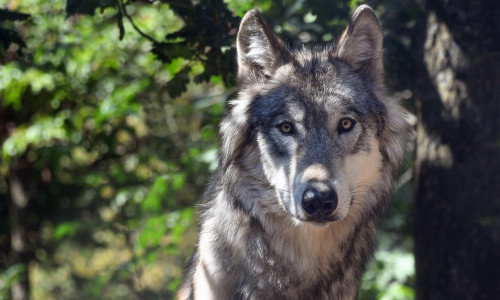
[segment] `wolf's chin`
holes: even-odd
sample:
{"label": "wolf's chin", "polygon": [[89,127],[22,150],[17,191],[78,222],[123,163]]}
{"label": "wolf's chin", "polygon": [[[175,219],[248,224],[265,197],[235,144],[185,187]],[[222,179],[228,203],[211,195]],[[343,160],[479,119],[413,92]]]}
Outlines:
{"label": "wolf's chin", "polygon": [[333,222],[316,222],[312,221],[314,222],[307,222],[308,225],[311,226],[318,228],[326,228],[330,226]]}

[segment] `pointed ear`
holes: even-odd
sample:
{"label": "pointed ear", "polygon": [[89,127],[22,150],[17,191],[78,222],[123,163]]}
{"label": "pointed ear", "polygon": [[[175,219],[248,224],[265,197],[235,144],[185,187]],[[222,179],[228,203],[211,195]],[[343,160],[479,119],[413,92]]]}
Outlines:
{"label": "pointed ear", "polygon": [[342,35],[338,43],[335,52],[336,56],[343,59],[355,70],[363,74],[368,78],[373,80],[377,83],[382,84],[384,72],[382,47],[383,41],[383,37],[380,24],[372,8],[367,5],[362,5],[357,8],[352,17],[348,26]]}
{"label": "pointed ear", "polygon": [[242,84],[262,81],[267,78],[271,77],[277,68],[291,60],[291,54],[283,43],[272,31],[270,27],[265,21],[259,12],[255,9],[246,12],[241,22],[237,38],[238,81]]}

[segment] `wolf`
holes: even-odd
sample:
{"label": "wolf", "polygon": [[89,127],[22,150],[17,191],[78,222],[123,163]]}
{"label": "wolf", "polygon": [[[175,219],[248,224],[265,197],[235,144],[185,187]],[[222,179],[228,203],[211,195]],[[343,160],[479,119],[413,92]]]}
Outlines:
{"label": "wolf", "polygon": [[230,103],[230,108],[220,127],[220,151],[219,166],[206,191],[202,207],[199,241],[177,295],[181,299],[356,299],[365,264],[374,251],[376,223],[389,207],[392,178],[404,156],[404,138],[409,132],[404,110],[398,102],[386,96],[383,80],[384,74],[381,26],[373,10],[366,4],[356,9],[347,27],[334,47],[291,50],[276,36],[257,10],[249,10],[242,19],[236,40],[239,93]]}

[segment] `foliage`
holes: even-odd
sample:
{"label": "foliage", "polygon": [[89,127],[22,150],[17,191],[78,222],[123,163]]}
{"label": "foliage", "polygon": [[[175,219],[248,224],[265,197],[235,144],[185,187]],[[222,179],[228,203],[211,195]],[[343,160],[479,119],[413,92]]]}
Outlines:
{"label": "foliage", "polygon": [[18,282],[19,282],[20,278],[19,278],[22,273],[26,271],[26,266],[25,266],[21,264],[16,264],[11,266],[5,270],[0,274],[0,297],[4,298],[8,298],[7,296],[9,292],[10,287],[14,284]]}
{"label": "foliage", "polygon": [[413,279],[414,269],[414,259],[411,253],[400,252],[394,251],[379,251],[372,265],[364,275],[364,279],[362,283],[360,299],[400,300],[414,299],[415,295],[413,289],[407,283]]}
{"label": "foliage", "polygon": [[[0,54],[8,51],[11,43],[18,45],[18,49],[16,50],[17,54],[21,54],[21,48],[27,46],[24,42],[17,31],[12,29],[1,26],[0,29],[0,41],[2,42],[0,50]],[[5,9],[0,9],[0,22],[22,20],[27,20],[30,15],[17,12],[10,11]]]}
{"label": "foliage", "polygon": [[[216,146],[215,127],[222,110],[224,93],[216,86],[206,85],[193,88],[189,97],[180,97],[167,103],[165,84],[178,73],[183,62],[178,59],[162,65],[149,50],[149,42],[140,37],[126,22],[123,27],[129,32],[121,41],[112,24],[116,17],[111,9],[93,17],[75,16],[65,20],[63,1],[55,2],[48,6],[42,1],[24,1],[18,10],[30,9],[34,26],[25,26],[23,34],[31,61],[13,61],[0,69],[2,102],[6,117],[3,121],[11,128],[2,144],[2,181],[7,184],[10,160],[25,160],[32,175],[26,179],[36,188],[31,208],[35,218],[30,226],[36,236],[36,244],[32,245],[36,260],[30,266],[33,299],[71,298],[78,294],[91,298],[144,297],[157,291],[159,295],[170,295],[181,274],[180,267],[186,259],[195,240],[193,232],[190,239],[179,239],[183,233],[195,230],[192,205],[198,198],[211,165],[203,153],[213,153]],[[182,21],[165,6],[138,6],[135,15],[138,21],[152,17],[163,20],[155,33],[165,35],[182,27]],[[7,266],[12,262],[8,256],[3,258],[2,265]],[[7,199],[7,185],[3,185],[2,198]],[[191,101],[193,97],[200,97],[195,107]],[[172,288],[159,290],[170,283]],[[181,189],[192,191],[185,194]],[[151,276],[155,272],[162,276]]]}
{"label": "foliage", "polygon": [[[217,127],[224,110],[225,100],[233,93],[234,65],[234,42],[239,19],[246,10],[257,6],[263,11],[275,30],[291,44],[325,42],[339,36],[356,1],[275,1],[245,1],[233,0],[130,2],[119,0],[82,1],[0,0],[0,6],[25,13],[6,24],[16,39],[2,40],[22,46],[18,58],[0,67],[0,215],[6,220],[9,216],[7,205],[10,195],[9,179],[17,164],[23,166],[29,197],[27,232],[30,256],[28,262],[18,264],[10,243],[10,224],[0,224],[0,297],[6,297],[9,287],[28,268],[32,299],[147,299],[170,298],[180,281],[182,267],[188,258],[196,241],[196,210],[193,205],[199,200],[209,175],[217,166]],[[408,237],[408,199],[395,202],[396,214],[384,224],[381,241],[396,240],[395,244],[380,242],[383,249],[366,275],[360,299],[412,299],[411,242]],[[413,11],[408,5],[383,6],[375,3],[390,22],[389,8]],[[396,53],[408,51],[411,45],[392,36]],[[390,82],[401,89],[409,89],[411,84],[396,77]],[[406,71],[412,65],[399,64],[395,72]],[[396,16],[411,18],[407,12]]]}
{"label": "foliage", "polygon": [[95,10],[99,8],[103,11],[106,7],[117,7],[116,21],[120,32],[120,40],[125,34],[123,18],[127,18],[140,34],[152,42],[152,52],[164,63],[170,63],[175,59],[182,59],[186,62],[182,67],[169,81],[166,86],[168,92],[171,97],[177,97],[186,91],[186,85],[190,80],[189,75],[192,70],[201,64],[200,72],[194,76],[194,83],[208,82],[213,75],[221,75],[226,85],[231,85],[235,67],[234,60],[222,59],[228,55],[234,56],[234,49],[231,45],[235,38],[239,21],[226,6],[222,0],[209,0],[196,3],[190,2],[164,1],[183,23],[182,29],[167,34],[164,41],[158,41],[151,36],[143,32],[135,25],[127,11],[127,6],[131,3],[124,3],[123,0],[91,1],[85,2],[68,0],[66,8],[67,15],[84,14],[94,15]]}

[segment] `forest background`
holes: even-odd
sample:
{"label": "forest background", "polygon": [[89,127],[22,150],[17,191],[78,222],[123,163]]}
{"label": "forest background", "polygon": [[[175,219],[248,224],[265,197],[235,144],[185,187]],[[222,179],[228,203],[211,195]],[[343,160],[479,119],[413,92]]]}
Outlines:
{"label": "forest background", "polygon": [[[196,1],[52,0],[0,0],[0,227],[0,299],[171,299],[179,284],[183,268],[196,242],[198,211],[196,206],[211,173],[217,168],[217,129],[229,99],[235,95],[235,39],[240,18],[250,8],[259,8],[272,27],[290,46],[323,47],[340,36],[353,10],[365,0],[278,0],[202,0]],[[490,299],[500,288],[498,272],[488,267],[499,262],[500,225],[499,182],[499,72],[500,14],[493,1],[430,2],[407,0],[374,0],[365,2],[374,8],[381,21],[384,35],[386,81],[392,96],[413,113],[411,121],[417,132],[417,140],[407,140],[408,151],[404,167],[398,175],[390,216],[380,225],[378,249],[363,278],[359,299],[416,299],[454,299],[453,292],[465,299]],[[464,174],[481,182],[470,187]],[[487,67],[497,73],[472,72]],[[480,92],[470,87],[480,81]],[[490,141],[477,148],[481,140]]]}

